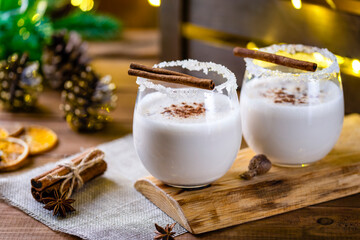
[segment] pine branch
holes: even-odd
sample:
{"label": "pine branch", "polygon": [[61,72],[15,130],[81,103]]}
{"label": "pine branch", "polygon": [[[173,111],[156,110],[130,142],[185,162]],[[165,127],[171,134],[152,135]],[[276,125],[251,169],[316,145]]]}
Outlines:
{"label": "pine branch", "polygon": [[85,12],[77,11],[70,14],[63,18],[54,21],[53,26],[55,30],[64,29],[72,30],[78,32],[83,38],[88,39],[107,39],[117,37],[122,28],[121,22],[112,17],[96,14],[92,12]]}

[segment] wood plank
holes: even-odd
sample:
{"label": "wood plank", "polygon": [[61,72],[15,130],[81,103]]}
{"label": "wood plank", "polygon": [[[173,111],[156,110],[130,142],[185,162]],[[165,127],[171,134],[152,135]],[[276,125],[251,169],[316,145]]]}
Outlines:
{"label": "wood plank", "polygon": [[234,164],[225,176],[213,183],[210,187],[194,191],[189,191],[164,185],[163,183],[151,176],[140,180],[135,183],[135,188],[183,226],[189,231],[196,234],[207,232],[279,214],[323,202],[358,193],[360,192],[360,145],[354,143],[360,142],[360,115],[354,114],[346,117],[341,135],[333,150],[323,159],[306,168],[290,168],[272,167],[269,173],[257,177],[250,181],[240,179],[239,174],[247,169],[248,162],[255,153],[249,148],[240,150]]}
{"label": "wood plank", "polygon": [[97,42],[88,42],[89,49],[88,52],[91,58],[95,59],[104,58],[109,58],[126,59],[124,60],[133,59],[138,59],[142,60],[147,59],[154,59],[158,58],[160,50],[159,48],[160,34],[158,30],[152,29],[133,29],[124,31],[122,36],[120,40],[105,41]]}
{"label": "wood plank", "polygon": [[189,0],[183,12],[185,13],[184,22],[188,22],[227,33],[234,34],[252,40],[260,40],[266,43],[286,42],[289,43],[300,43],[308,45],[313,45],[330,49],[334,53],[344,56],[360,57],[360,47],[357,40],[360,39],[360,18],[359,16],[333,10],[326,7],[304,3],[300,10],[295,9],[292,5],[290,1],[266,0],[241,1],[235,0],[220,1],[216,0]]}
{"label": "wood plank", "polygon": [[162,51],[161,52],[160,59],[163,61],[182,59],[182,53],[183,49],[181,33],[181,22],[183,18],[183,7],[184,1],[180,0],[173,0],[169,1],[162,1],[161,5],[160,14],[160,20],[161,40],[160,42]]}
{"label": "wood plank", "polygon": [[0,200],[0,210],[1,214],[0,223],[0,239],[13,240],[26,239],[49,240],[75,240],[80,238],[63,233],[54,231],[27,215],[23,212],[11,206]]}
{"label": "wood plank", "polygon": [[342,73],[342,80],[344,96],[345,106],[345,113],[354,113],[352,112],[360,113],[360,96],[359,92],[360,88],[360,78],[354,76],[346,75]]}
{"label": "wood plank", "polygon": [[359,208],[331,208],[312,206],[291,212],[252,222],[247,223],[217,231],[197,235],[193,235],[189,233],[176,237],[176,239],[183,240],[195,240],[199,239],[203,240],[220,239],[234,240],[237,239],[258,240],[267,239],[273,240],[284,239],[301,240],[306,239],[332,239],[336,240],[351,239],[360,239],[360,225],[359,220],[360,212]]}

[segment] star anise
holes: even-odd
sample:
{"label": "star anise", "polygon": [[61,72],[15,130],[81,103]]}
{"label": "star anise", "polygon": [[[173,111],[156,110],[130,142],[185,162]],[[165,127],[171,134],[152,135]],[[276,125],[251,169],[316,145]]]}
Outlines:
{"label": "star anise", "polygon": [[67,198],[66,197],[67,192],[65,192],[60,195],[58,191],[54,190],[52,195],[54,197],[50,197],[42,198],[42,200],[46,205],[43,207],[48,210],[53,210],[53,214],[54,216],[58,214],[59,214],[63,217],[65,217],[67,212],[72,212],[76,210],[70,205],[76,200]]}
{"label": "star anise", "polygon": [[163,240],[174,240],[176,239],[172,236],[177,232],[172,232],[172,230],[176,224],[177,223],[170,224],[172,225],[167,224],[165,228],[160,227],[160,226],[155,223],[155,227],[157,231],[154,232],[157,234],[154,238],[156,240],[160,239]]}

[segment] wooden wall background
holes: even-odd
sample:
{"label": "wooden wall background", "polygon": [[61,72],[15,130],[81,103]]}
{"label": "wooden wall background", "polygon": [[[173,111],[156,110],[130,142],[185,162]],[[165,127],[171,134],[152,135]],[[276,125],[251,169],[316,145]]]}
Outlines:
{"label": "wooden wall background", "polygon": [[[232,48],[237,45],[244,46],[250,41],[254,42],[259,46],[264,46],[276,43],[298,43],[326,48],[336,54],[344,57],[360,59],[360,1],[344,0],[339,1],[333,0],[340,8],[334,9],[324,0],[304,0],[300,10],[294,8],[289,0],[228,0],[224,1],[214,0],[173,0],[169,1],[162,1],[160,12],[160,19],[162,60],[170,60],[192,58],[204,61],[211,61],[225,65],[236,74],[240,86],[244,72],[245,65],[242,59],[233,57]],[[360,112],[360,75],[346,74],[342,71],[346,113]]]}
{"label": "wooden wall background", "polygon": [[[153,28],[158,27],[158,15],[159,9],[155,7],[150,6],[147,0],[98,0],[95,7],[97,11],[102,13],[106,13],[118,18],[123,23],[125,28]],[[165,0],[163,1],[169,1]]]}

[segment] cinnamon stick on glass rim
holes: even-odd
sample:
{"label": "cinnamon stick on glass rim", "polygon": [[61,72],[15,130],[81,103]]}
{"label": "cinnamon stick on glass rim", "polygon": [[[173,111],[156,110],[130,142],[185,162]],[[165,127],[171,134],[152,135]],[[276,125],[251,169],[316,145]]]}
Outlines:
{"label": "cinnamon stick on glass rim", "polygon": [[199,78],[182,73],[160,68],[153,68],[138,64],[132,63],[128,71],[128,75],[135,76],[161,81],[178,84],[180,84],[209,90],[213,90],[215,86],[214,82],[210,79],[205,79]]}
{"label": "cinnamon stick on glass rim", "polygon": [[248,49],[239,47],[235,47],[233,50],[234,55],[236,56],[250,58],[256,59],[284,66],[298,69],[308,71],[315,72],[317,68],[317,64],[312,62],[304,61],[291,58],[271,53],[263,52],[264,51],[252,50]]}

